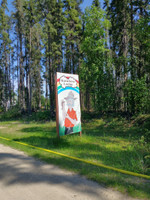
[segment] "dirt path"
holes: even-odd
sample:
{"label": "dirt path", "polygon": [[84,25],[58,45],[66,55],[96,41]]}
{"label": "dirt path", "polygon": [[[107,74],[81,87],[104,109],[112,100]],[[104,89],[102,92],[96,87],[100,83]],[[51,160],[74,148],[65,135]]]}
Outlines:
{"label": "dirt path", "polygon": [[78,175],[68,172],[57,167],[53,165],[46,164],[42,162],[38,161],[31,157],[26,156],[24,153],[2,145],[0,143],[0,199],[5,200],[67,200],[132,200],[132,199],[118,192],[103,187],[94,182],[88,180]]}

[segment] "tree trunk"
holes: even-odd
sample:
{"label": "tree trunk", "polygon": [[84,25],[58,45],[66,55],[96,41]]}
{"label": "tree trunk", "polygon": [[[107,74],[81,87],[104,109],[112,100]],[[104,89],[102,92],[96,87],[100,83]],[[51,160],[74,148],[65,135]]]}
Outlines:
{"label": "tree trunk", "polygon": [[51,49],[51,44],[50,31],[50,27],[48,30],[48,51],[49,55],[48,58],[49,72],[49,85],[50,99],[50,117],[53,118],[54,114],[54,105],[53,90],[53,79],[52,75],[53,77],[52,64],[52,60],[50,55]]}
{"label": "tree trunk", "polygon": [[134,43],[133,38],[133,25],[134,27],[133,20],[133,0],[130,0],[131,8],[131,79],[134,80],[135,79],[135,75],[134,62],[134,51],[133,47]]}
{"label": "tree trunk", "polygon": [[32,92],[31,77],[31,61],[32,57],[31,52],[31,39],[32,35],[31,30],[31,26],[30,28],[29,32],[30,30],[29,37],[29,64],[28,69],[29,67],[28,72],[28,90],[29,100],[28,109],[28,113],[31,114],[31,110],[32,100]]}

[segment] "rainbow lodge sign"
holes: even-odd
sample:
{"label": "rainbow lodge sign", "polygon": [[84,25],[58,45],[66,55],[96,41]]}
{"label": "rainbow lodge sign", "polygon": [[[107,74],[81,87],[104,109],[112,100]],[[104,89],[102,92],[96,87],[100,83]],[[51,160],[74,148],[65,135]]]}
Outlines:
{"label": "rainbow lodge sign", "polygon": [[56,116],[57,130],[58,136],[61,136],[79,132],[81,133],[81,118],[80,103],[80,99],[79,80],[79,76],[75,74],[69,74],[56,72]]}

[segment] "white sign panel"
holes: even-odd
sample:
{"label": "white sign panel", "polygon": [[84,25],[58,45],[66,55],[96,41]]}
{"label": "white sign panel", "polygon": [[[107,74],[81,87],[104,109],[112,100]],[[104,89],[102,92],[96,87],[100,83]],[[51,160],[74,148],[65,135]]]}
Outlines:
{"label": "white sign panel", "polygon": [[79,76],[75,74],[69,74],[56,72],[56,103],[57,111],[56,109],[57,119],[57,131],[60,137],[61,136],[66,135],[78,132],[81,132],[81,118],[80,103],[80,99],[79,80]]}

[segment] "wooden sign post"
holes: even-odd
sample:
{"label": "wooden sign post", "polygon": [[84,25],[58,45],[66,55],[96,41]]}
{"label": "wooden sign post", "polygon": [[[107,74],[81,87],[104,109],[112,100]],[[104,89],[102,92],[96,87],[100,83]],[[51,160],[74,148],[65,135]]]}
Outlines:
{"label": "wooden sign post", "polygon": [[81,118],[80,101],[80,97],[79,80],[79,76],[75,74],[60,73],[58,72],[57,71],[55,79],[55,83],[56,87],[55,86],[56,94],[56,119],[57,131],[58,137],[61,136],[70,134],[79,132],[81,137]]}

